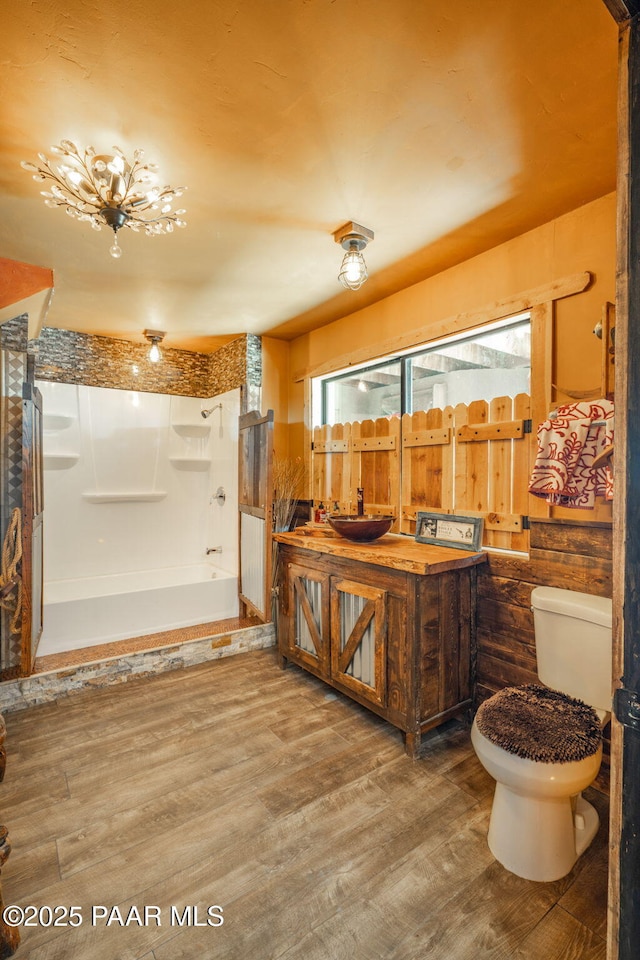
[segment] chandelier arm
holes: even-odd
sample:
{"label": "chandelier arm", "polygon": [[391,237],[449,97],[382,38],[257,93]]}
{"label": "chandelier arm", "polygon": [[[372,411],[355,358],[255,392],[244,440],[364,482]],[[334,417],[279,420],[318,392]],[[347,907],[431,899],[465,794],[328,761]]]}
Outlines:
{"label": "chandelier arm", "polygon": [[126,197],[130,190],[136,185],[137,181],[136,177],[134,176],[136,173],[139,165],[139,161],[134,160],[129,168],[129,172],[126,178],[126,187],[124,196]]}
{"label": "chandelier arm", "polygon": [[180,219],[177,214],[170,213],[151,219],[146,219],[138,218],[138,219],[130,214],[129,220],[123,226],[130,226],[131,222],[140,223],[144,225],[165,222],[170,222],[177,223],[178,219]]}
{"label": "chandelier arm", "polygon": [[[53,197],[58,201],[59,205],[63,204],[74,207],[77,205],[73,201],[77,199],[73,194],[65,180],[49,169],[49,172],[41,171],[41,172],[57,185],[65,194],[68,199],[64,200]],[[86,200],[81,202],[86,203]]]}
{"label": "chandelier arm", "polygon": [[65,180],[58,176],[50,166],[48,162],[43,162],[46,169],[38,168],[39,172],[46,177],[47,177],[55,182],[62,188],[69,192],[69,188]]}

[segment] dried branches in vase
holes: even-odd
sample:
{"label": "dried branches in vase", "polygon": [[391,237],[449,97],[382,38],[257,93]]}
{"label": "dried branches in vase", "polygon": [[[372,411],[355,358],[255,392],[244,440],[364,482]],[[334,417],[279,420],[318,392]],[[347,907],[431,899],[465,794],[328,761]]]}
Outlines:
{"label": "dried branches in vase", "polygon": [[298,502],[300,489],[304,478],[304,465],[300,457],[294,460],[275,458],[273,463],[272,474],[273,496],[273,532],[285,532],[290,529]]}

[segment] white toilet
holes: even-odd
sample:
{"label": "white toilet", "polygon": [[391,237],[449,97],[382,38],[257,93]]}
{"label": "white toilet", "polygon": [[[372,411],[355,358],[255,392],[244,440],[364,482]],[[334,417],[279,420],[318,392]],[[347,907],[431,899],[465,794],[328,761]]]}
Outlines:
{"label": "white toilet", "polygon": [[488,836],[490,851],[505,868],[524,879],[550,882],[566,875],[596,834],[600,822],[596,811],[580,794],[598,775],[602,753],[601,730],[608,720],[611,706],[612,646],[612,600],[555,588],[537,587],[532,592],[538,675],[543,684],[505,688],[479,706],[470,735],[477,756],[496,783]]}

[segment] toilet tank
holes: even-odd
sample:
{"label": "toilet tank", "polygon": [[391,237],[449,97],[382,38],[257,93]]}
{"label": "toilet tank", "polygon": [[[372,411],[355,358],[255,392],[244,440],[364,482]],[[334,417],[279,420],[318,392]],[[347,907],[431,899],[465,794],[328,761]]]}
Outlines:
{"label": "toilet tank", "polygon": [[581,699],[599,711],[610,711],[612,698],[612,600],[563,589],[545,587],[535,587],[531,594],[539,678],[545,685]]}

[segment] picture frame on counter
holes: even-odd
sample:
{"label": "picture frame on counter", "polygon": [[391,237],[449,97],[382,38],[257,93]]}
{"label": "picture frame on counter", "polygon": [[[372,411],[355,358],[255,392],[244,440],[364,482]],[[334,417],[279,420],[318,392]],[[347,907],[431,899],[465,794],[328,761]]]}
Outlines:
{"label": "picture frame on counter", "polygon": [[447,514],[423,512],[416,513],[416,529],[415,538],[416,542],[477,552],[481,549],[483,526],[483,518]]}

